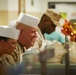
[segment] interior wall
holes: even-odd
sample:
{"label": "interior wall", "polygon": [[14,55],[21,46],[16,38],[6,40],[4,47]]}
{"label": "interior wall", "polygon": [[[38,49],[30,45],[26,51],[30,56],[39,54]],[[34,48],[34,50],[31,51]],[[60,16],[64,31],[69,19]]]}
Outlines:
{"label": "interior wall", "polygon": [[0,25],[8,25],[10,21],[17,19],[18,15],[18,0],[0,0]]}
{"label": "interior wall", "polygon": [[[18,1],[20,0],[0,0],[0,25],[4,25],[9,23],[11,21],[17,19],[18,15]],[[32,6],[32,1],[31,3],[32,0],[25,0],[25,13],[26,13],[39,17],[37,18],[41,18],[42,14],[45,12],[48,7],[48,2],[50,1],[54,1],[52,0],[33,0],[34,1]],[[57,7],[53,10],[57,10],[59,12],[65,12],[67,15],[67,17],[65,18],[69,19],[71,14],[74,13],[76,13],[76,9],[75,11],[76,7],[76,4],[72,5],[64,4],[56,4],[55,6]],[[72,0],[73,3],[74,2],[76,2],[76,0]],[[60,0],[61,1],[65,1],[66,2],[66,0]],[[71,0],[68,0],[67,1],[70,2]],[[56,1],[60,1],[58,0],[53,0]]]}
{"label": "interior wall", "polygon": [[[48,6],[48,2],[76,2],[76,0],[66,0],[68,1],[64,0],[33,0],[34,2],[33,6],[30,1],[31,0],[26,0],[26,7],[25,5],[26,9],[26,13],[28,13],[34,15],[33,13],[37,13],[38,14],[34,16],[38,16],[40,18],[43,13],[47,10]],[[61,3],[63,4],[55,4],[55,8],[52,10],[55,10],[61,13],[66,13],[67,16],[66,17],[67,20],[69,20],[72,14],[75,13],[76,13],[76,9],[75,11],[76,7],[76,4],[65,4]]]}
{"label": "interior wall", "polygon": [[7,12],[8,6],[8,0],[0,0],[0,25],[6,25],[8,22],[8,10]]}
{"label": "interior wall", "polygon": [[13,20],[16,20],[18,16],[18,7],[19,9],[18,5],[18,1],[20,0],[8,0],[8,23]]}
{"label": "interior wall", "polygon": [[40,18],[43,12],[42,11],[42,0],[34,0],[33,1],[33,5],[31,1],[33,0],[31,0],[26,0],[25,6],[26,10],[25,8],[26,12],[27,13],[33,15],[39,18]]}

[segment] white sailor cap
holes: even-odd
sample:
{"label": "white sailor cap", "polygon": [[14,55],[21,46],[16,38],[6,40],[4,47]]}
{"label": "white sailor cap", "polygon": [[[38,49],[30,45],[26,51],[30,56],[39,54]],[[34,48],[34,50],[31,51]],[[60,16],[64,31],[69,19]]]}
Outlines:
{"label": "white sailor cap", "polygon": [[17,40],[19,36],[20,30],[19,30],[15,28],[11,28],[8,26],[0,26],[0,36],[9,38],[16,39]]}
{"label": "white sailor cap", "polygon": [[36,27],[37,27],[39,20],[40,19],[36,17],[28,14],[20,13],[20,14],[17,21],[24,24],[35,28]]}

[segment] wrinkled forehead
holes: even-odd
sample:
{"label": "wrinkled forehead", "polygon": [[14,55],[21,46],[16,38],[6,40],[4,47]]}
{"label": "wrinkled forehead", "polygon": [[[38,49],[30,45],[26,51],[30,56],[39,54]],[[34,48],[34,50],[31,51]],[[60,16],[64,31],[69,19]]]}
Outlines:
{"label": "wrinkled forehead", "polygon": [[34,27],[26,25],[22,23],[18,23],[16,27],[17,28],[21,28],[19,29],[23,28],[21,29],[28,29],[26,28],[31,29],[36,29]]}
{"label": "wrinkled forehead", "polygon": [[37,28],[35,28],[27,25],[23,26],[25,27],[26,30],[26,28],[30,30],[35,29]]}
{"label": "wrinkled forehead", "polygon": [[32,32],[35,31],[33,32],[37,31],[37,28],[31,27],[26,25],[22,27],[24,28],[23,29],[28,32]]}

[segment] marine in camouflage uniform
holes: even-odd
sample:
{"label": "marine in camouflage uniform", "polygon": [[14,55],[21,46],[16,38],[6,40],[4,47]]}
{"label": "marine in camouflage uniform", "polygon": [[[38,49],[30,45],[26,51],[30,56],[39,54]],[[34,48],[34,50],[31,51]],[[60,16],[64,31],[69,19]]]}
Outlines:
{"label": "marine in camouflage uniform", "polygon": [[14,51],[11,55],[5,54],[4,55],[0,57],[0,65],[4,65],[15,66],[17,64],[21,63],[22,61],[22,56],[25,51],[25,49],[18,41],[16,49]]}

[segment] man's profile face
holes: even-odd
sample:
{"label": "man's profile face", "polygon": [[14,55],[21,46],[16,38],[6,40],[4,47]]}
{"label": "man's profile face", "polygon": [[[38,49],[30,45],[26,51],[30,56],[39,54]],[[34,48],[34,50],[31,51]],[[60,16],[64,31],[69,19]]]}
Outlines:
{"label": "man's profile face", "polygon": [[24,28],[23,29],[22,35],[23,39],[23,43],[26,48],[28,48],[34,45],[35,41],[37,37],[36,33],[37,29],[29,26],[28,26]]}
{"label": "man's profile face", "polygon": [[53,32],[54,30],[55,32],[56,25],[50,20],[46,20],[48,21],[44,24],[46,25],[45,29],[45,33],[49,34]]}
{"label": "man's profile face", "polygon": [[13,39],[8,39],[8,41],[6,41],[2,40],[1,43],[2,43],[4,47],[3,48],[5,54],[11,54],[14,50],[16,48],[17,40]]}

